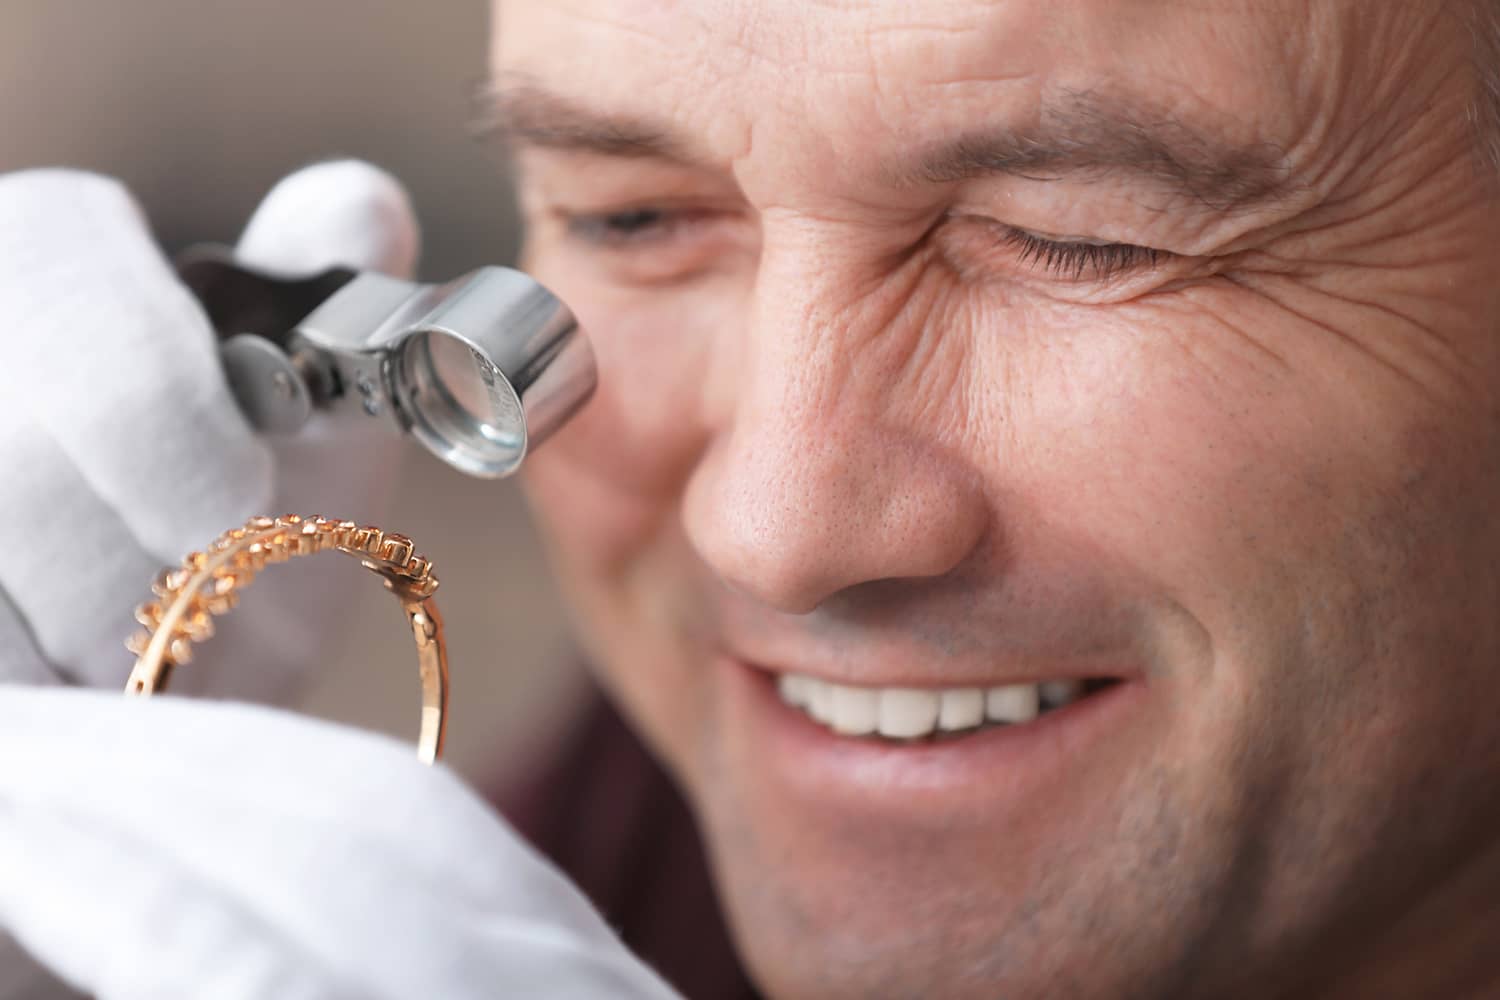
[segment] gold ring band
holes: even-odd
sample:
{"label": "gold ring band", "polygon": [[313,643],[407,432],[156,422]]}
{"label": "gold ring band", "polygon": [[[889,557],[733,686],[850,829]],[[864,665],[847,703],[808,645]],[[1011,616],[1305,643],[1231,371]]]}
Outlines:
{"label": "gold ring band", "polygon": [[181,567],[163,569],[151,586],[157,600],[140,605],[134,614],[144,628],[131,636],[125,646],[138,657],[125,687],[127,696],[146,696],[165,690],[174,667],[191,661],[192,645],[214,635],[213,618],[234,608],[239,593],[266,565],[331,549],[354,557],[379,576],[401,602],[417,647],[423,701],[417,755],[428,764],[441,755],[445,736],[448,693],[448,667],[442,621],[432,596],[439,584],[429,561],[415,552],[410,538],[353,522],[292,515],[277,518],[257,517],[221,535],[206,551],[189,553]]}

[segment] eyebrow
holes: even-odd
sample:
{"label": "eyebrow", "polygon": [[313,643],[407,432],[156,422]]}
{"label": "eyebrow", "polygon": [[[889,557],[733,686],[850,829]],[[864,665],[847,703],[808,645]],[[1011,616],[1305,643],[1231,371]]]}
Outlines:
{"label": "eyebrow", "polygon": [[[1242,210],[1285,199],[1297,189],[1287,153],[1269,140],[1236,144],[1180,117],[1150,111],[1136,104],[1091,93],[1073,92],[1044,104],[1037,125],[1023,128],[989,128],[937,143],[880,170],[886,182],[898,187],[954,183],[998,174],[1047,181],[1071,175],[1103,177],[1124,172],[1145,178],[1220,211]],[[487,84],[478,94],[480,132],[509,144],[629,158],[654,158],[687,165],[703,164],[708,158],[665,125],[646,118],[601,113],[544,88],[530,77],[513,74]]]}
{"label": "eyebrow", "polygon": [[903,187],[918,183],[947,183],[998,174],[1045,180],[1071,174],[1098,175],[1126,172],[1144,177],[1222,211],[1242,209],[1289,197],[1297,188],[1287,153],[1269,140],[1236,144],[1182,118],[1167,113],[1153,113],[1134,104],[1089,93],[1070,93],[1043,106],[1038,124],[1028,128],[1003,128],[974,132],[926,149],[912,165],[897,165],[885,171],[888,180]]}
{"label": "eyebrow", "polygon": [[602,114],[542,87],[529,78],[512,75],[485,84],[476,94],[477,116],[476,131],[510,146],[528,146],[572,152],[585,152],[617,157],[662,159],[685,164],[701,163],[702,158],[666,127],[638,117]]}

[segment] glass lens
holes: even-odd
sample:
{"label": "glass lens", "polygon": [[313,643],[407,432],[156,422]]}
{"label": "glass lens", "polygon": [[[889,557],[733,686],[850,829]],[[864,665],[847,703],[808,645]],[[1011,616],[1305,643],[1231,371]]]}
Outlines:
{"label": "glass lens", "polygon": [[461,339],[434,330],[416,333],[402,345],[396,370],[397,392],[412,419],[414,435],[447,462],[471,474],[494,477],[509,474],[525,455],[526,427],[520,402],[506,377],[488,358]]}

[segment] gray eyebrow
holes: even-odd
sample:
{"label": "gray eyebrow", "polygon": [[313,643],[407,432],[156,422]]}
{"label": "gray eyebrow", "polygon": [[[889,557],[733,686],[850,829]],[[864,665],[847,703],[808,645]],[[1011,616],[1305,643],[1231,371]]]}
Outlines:
{"label": "gray eyebrow", "polygon": [[973,132],[939,144],[919,154],[913,163],[889,166],[884,174],[893,184],[950,183],[997,173],[1046,180],[1070,174],[1103,174],[1125,171],[1143,176],[1219,210],[1242,209],[1284,197],[1295,191],[1288,155],[1269,140],[1237,145],[1175,116],[1150,113],[1122,101],[1076,92],[1045,106],[1035,127]]}
{"label": "gray eyebrow", "polygon": [[649,157],[687,164],[698,163],[701,159],[665,127],[641,118],[602,114],[542,87],[529,77],[511,74],[483,85],[475,95],[477,133],[513,146],[528,146],[622,157]]}

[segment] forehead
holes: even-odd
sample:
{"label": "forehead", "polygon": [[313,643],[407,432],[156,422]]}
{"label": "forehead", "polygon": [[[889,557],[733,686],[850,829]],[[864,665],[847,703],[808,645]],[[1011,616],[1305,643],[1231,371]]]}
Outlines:
{"label": "forehead", "polygon": [[927,0],[913,3],[788,0],[498,0],[493,62],[501,74],[521,74],[608,112],[663,120],[712,144],[717,154],[732,158],[754,147],[757,128],[790,131],[804,151],[821,150],[835,162],[872,134],[933,135],[970,127],[979,116],[1016,122],[1050,96],[1100,93],[1131,98],[1155,113],[1208,119],[1232,140],[1260,139],[1288,145],[1312,125],[1287,113],[1296,104],[1327,108],[1349,84],[1350,57],[1369,50],[1380,8],[1426,6],[1267,0]]}

